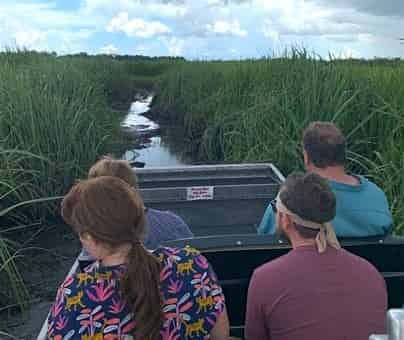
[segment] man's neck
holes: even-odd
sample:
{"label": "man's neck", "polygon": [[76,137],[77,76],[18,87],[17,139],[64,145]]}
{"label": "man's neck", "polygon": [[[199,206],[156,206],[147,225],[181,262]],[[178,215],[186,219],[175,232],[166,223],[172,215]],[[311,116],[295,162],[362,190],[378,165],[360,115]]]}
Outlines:
{"label": "man's neck", "polygon": [[355,177],[347,174],[344,167],[342,166],[331,166],[324,168],[313,167],[309,170],[319,175],[324,178],[338,182],[350,185],[357,185],[359,184],[359,180]]}
{"label": "man's neck", "polygon": [[291,237],[290,239],[293,249],[296,249],[302,247],[311,246],[315,246],[316,243],[315,239],[305,239],[298,237]]}

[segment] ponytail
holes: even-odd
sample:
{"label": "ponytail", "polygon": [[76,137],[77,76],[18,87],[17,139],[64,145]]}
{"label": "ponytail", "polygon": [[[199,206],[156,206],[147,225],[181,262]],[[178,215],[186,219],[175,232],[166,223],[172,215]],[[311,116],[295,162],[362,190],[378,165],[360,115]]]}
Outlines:
{"label": "ponytail", "polygon": [[134,333],[136,340],[158,340],[160,332],[160,328],[163,321],[163,299],[160,292],[160,264],[157,258],[146,250],[140,241],[145,233],[147,226],[147,222],[144,211],[144,205],[139,193],[122,180],[95,172],[96,178],[80,182],[73,187],[63,200],[62,207],[62,215],[66,222],[72,225],[78,233],[89,232],[96,240],[104,243],[114,250],[123,245],[131,245],[127,260],[127,269],[121,281],[121,288],[122,298],[125,299],[130,311],[133,312],[136,323]]}
{"label": "ponytail", "polygon": [[137,340],[154,340],[159,339],[160,329],[163,319],[163,299],[160,290],[160,264],[157,258],[152,254],[147,251],[139,241],[134,241],[128,256],[127,270],[122,282],[122,293],[127,302],[130,309],[134,314],[136,326],[134,335]]}

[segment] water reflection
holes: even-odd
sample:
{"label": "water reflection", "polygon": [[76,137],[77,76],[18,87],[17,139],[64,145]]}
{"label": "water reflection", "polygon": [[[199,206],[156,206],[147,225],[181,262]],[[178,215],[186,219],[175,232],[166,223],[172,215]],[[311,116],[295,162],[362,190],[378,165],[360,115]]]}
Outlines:
{"label": "water reflection", "polygon": [[150,143],[146,147],[142,149],[136,150],[139,154],[138,160],[145,163],[145,167],[158,166],[170,166],[183,165],[184,163],[180,157],[171,151],[170,147],[163,142],[162,137],[158,136],[150,137]]}
{"label": "water reflection", "polygon": [[136,101],[132,103],[128,114],[124,120],[121,125],[122,127],[132,129],[135,133],[135,131],[139,133],[149,132],[159,129],[159,125],[147,118],[143,114],[149,111],[153,96],[149,96],[149,97]]}
{"label": "water reflection", "polygon": [[[125,119],[120,125],[129,133],[131,133],[139,139],[136,147],[126,151],[122,158],[127,160],[145,163],[145,167],[164,166],[176,166],[185,164],[177,147],[172,148],[169,143],[166,143],[166,138],[165,134],[161,134],[160,126],[155,122],[144,116],[144,114],[150,110],[150,106],[153,98],[151,95],[147,97],[133,102]],[[164,127],[164,129],[170,129],[170,127]]]}

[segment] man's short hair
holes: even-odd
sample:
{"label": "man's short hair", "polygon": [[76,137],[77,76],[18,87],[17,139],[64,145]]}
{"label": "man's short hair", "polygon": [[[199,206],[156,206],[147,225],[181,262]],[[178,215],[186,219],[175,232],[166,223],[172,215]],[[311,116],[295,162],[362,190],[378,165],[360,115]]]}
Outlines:
{"label": "man's short hair", "polygon": [[304,149],[307,153],[309,159],[316,167],[321,168],[329,166],[344,165],[346,158],[346,140],[344,136],[334,123],[328,122],[313,122],[304,130],[303,137],[303,145]]}
{"label": "man's short hair", "polygon": [[[292,212],[296,214],[303,219],[319,223],[323,223],[331,221],[335,217],[336,211],[336,198],[327,180],[316,174],[308,172],[309,173],[294,172],[287,177],[280,191],[280,198],[284,205]],[[318,231],[295,224],[296,229],[303,238],[316,238]]]}

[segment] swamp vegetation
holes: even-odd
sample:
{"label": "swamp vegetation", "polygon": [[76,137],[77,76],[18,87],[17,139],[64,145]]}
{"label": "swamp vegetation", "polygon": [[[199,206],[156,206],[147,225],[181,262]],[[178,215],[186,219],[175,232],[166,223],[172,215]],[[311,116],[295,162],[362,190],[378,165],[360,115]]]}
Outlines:
{"label": "swamp vegetation", "polygon": [[57,219],[60,198],[77,179],[84,177],[89,166],[101,155],[108,153],[121,154],[123,137],[119,125],[136,93],[153,92],[155,96],[150,114],[183,129],[199,161],[220,162],[273,162],[285,173],[302,168],[300,139],[304,127],[312,120],[330,120],[336,122],[348,137],[349,147],[349,166],[352,170],[369,176],[385,190],[393,211],[396,233],[401,234],[404,229],[404,62],[400,60],[322,60],[306,52],[292,49],[281,57],[238,61],[186,61],[180,58],[158,58],[95,56],[80,55],[59,57],[53,54],[19,51],[9,51],[0,54],[0,312],[17,307],[24,309],[28,294],[18,269],[18,264],[24,261],[24,252],[21,246],[38,225]]}

